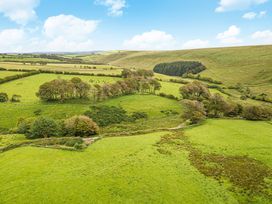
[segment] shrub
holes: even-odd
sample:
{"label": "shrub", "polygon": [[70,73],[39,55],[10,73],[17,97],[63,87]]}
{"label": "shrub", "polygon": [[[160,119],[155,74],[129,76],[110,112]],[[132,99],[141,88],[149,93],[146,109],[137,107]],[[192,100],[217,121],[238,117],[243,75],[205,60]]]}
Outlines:
{"label": "shrub", "polygon": [[206,118],[206,114],[204,106],[202,102],[189,100],[184,100],[185,109],[183,114],[183,118],[186,120],[189,120],[191,124],[196,124],[202,121]]}
{"label": "shrub", "polygon": [[107,126],[113,124],[117,124],[126,121],[130,121],[131,119],[126,113],[126,112],[123,108],[119,107],[109,106],[92,106],[91,109],[93,110],[85,112],[84,115],[85,115],[91,118],[100,126]]}
{"label": "shrub", "polygon": [[177,111],[169,110],[160,110],[162,111],[159,111],[167,116],[174,115],[178,115],[179,113]]}
{"label": "shrub", "polygon": [[17,133],[22,134],[30,134],[30,130],[33,123],[35,119],[36,118],[29,118],[23,119],[25,118],[20,118],[17,123]]}
{"label": "shrub", "polygon": [[239,104],[231,103],[229,103],[229,108],[226,112],[225,110],[225,116],[232,117],[236,117],[241,115],[243,111],[243,106]]}
{"label": "shrub", "polygon": [[98,126],[93,120],[86,116],[74,116],[70,118],[66,120],[65,120],[64,124],[65,130],[67,135],[74,136],[87,137],[98,134],[99,130],[99,128]]}
{"label": "shrub", "polygon": [[7,102],[9,100],[8,97],[7,93],[0,93],[0,102]]}
{"label": "shrub", "polygon": [[184,99],[195,100],[201,101],[205,100],[210,99],[211,95],[211,94],[209,90],[206,85],[198,81],[193,81],[193,82],[181,87],[180,90],[180,92],[182,96]]}
{"label": "shrub", "polygon": [[206,105],[208,113],[209,116],[214,117],[220,117],[224,115],[224,113],[226,113],[230,110],[230,106],[229,105],[225,100],[220,94],[216,93],[217,94],[212,95],[208,101],[206,101]]}
{"label": "shrub", "polygon": [[21,96],[19,95],[14,94],[13,96],[12,94],[11,102],[20,102],[20,100]]}
{"label": "shrub", "polygon": [[143,119],[147,119],[148,117],[147,113],[143,112],[133,112],[131,116],[134,120]]}
{"label": "shrub", "polygon": [[267,107],[255,106],[246,106],[245,108],[244,106],[243,114],[242,114],[245,119],[250,120],[271,120],[272,118],[272,109]]}
{"label": "shrub", "polygon": [[38,117],[33,123],[30,130],[30,133],[26,135],[28,139],[43,138],[47,138],[53,136],[57,136],[59,130],[58,125],[54,119],[43,117]]}

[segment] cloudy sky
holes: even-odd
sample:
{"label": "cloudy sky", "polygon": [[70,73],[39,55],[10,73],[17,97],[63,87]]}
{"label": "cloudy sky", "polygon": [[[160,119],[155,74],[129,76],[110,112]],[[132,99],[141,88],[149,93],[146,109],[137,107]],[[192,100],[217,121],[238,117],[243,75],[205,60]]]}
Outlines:
{"label": "cloudy sky", "polygon": [[0,52],[24,52],[47,51],[80,51],[103,50],[160,50],[201,48],[210,47],[267,44],[272,44],[272,0],[156,0],[33,0],[0,0]]}

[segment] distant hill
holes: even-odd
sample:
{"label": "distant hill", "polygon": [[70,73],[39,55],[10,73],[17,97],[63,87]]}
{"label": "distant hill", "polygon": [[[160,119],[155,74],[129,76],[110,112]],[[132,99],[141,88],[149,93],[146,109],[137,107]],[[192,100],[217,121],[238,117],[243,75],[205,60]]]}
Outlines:
{"label": "distant hill", "polygon": [[202,63],[208,68],[200,74],[223,82],[227,85],[233,85],[240,83],[248,85],[255,91],[272,94],[272,45],[267,45],[265,46],[249,46],[241,47],[219,48],[189,50],[173,51],[122,51],[109,53],[102,55],[96,57],[96,61],[128,68],[136,68],[153,69],[156,64],[166,62],[171,62],[183,60],[190,60],[203,62]]}

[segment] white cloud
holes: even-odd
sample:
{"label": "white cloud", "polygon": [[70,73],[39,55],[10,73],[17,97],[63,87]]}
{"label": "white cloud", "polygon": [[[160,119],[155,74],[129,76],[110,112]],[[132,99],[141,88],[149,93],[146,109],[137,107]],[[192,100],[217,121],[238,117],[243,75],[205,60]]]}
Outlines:
{"label": "white cloud", "polygon": [[0,0],[0,13],[3,13],[5,17],[6,17],[15,22],[19,24],[25,24],[29,21],[36,17],[35,7],[37,7],[39,3],[39,0]]}
{"label": "white cloud", "polygon": [[99,22],[94,20],[87,20],[81,19],[71,15],[60,15],[58,16],[54,16],[50,17],[45,21],[44,26],[44,32],[46,36],[49,40],[47,45],[47,49],[51,51],[84,51],[91,50],[92,42],[89,36],[95,31],[97,27]]}
{"label": "white cloud", "polygon": [[1,53],[10,52],[18,52],[22,51],[23,47],[22,48],[21,44],[25,39],[25,32],[21,29],[8,29],[0,31],[0,51]]}
{"label": "white cloud", "polygon": [[221,41],[221,43],[228,44],[235,44],[240,43],[243,41],[237,37],[240,33],[240,28],[236,27],[238,26],[233,25],[231,26],[227,29],[227,30],[223,32],[218,34],[217,37],[217,39]]}
{"label": "white cloud", "polygon": [[254,12],[250,12],[246,13],[242,16],[243,18],[248,20],[252,20],[256,18],[262,18],[268,13],[266,11],[262,11],[258,13]]}
{"label": "white cloud", "polygon": [[122,16],[123,14],[123,10],[126,6],[126,0],[96,0],[96,3],[100,5],[103,5],[108,7],[108,15],[113,16]]}
{"label": "white cloud", "polygon": [[252,6],[262,4],[267,2],[269,0],[220,0],[219,5],[216,9],[215,11],[218,12],[223,12],[235,10],[241,10],[246,9]]}
{"label": "white cloud", "polygon": [[189,49],[200,48],[205,48],[209,46],[209,41],[205,40],[197,39],[193,40],[190,40],[184,43],[182,47],[185,49]]}
{"label": "white cloud", "polygon": [[272,30],[265,30],[263,31],[258,31],[252,34],[251,38],[252,36],[252,40],[253,39],[257,41],[262,44],[272,43]]}
{"label": "white cloud", "polygon": [[258,17],[261,18],[265,16],[266,16],[267,12],[268,11],[262,11],[260,12]]}
{"label": "white cloud", "polygon": [[176,42],[175,43],[175,38],[170,34],[165,33],[167,32],[156,30],[151,30],[151,31],[140,34],[135,36],[128,40],[124,41],[123,45],[125,48],[126,49],[145,50],[149,50],[166,49],[170,49],[174,47]]}
{"label": "white cloud", "polygon": [[258,13],[252,12],[247,12],[249,13],[245,13],[243,16],[244,19],[251,20],[256,18],[257,14]]}

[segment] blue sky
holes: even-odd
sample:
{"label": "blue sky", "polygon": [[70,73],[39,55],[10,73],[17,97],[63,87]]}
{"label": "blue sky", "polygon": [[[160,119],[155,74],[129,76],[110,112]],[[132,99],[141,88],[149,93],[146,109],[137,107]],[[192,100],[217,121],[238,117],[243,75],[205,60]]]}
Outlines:
{"label": "blue sky", "polygon": [[72,51],[111,50],[158,50],[189,49],[211,47],[238,46],[243,45],[272,44],[272,0],[155,0],[51,0],[0,0],[0,52],[24,52],[47,51]]}

